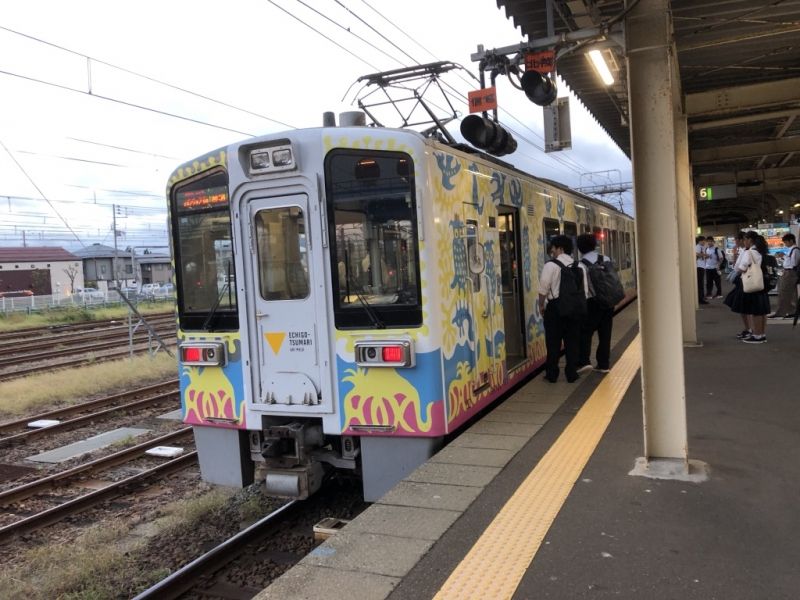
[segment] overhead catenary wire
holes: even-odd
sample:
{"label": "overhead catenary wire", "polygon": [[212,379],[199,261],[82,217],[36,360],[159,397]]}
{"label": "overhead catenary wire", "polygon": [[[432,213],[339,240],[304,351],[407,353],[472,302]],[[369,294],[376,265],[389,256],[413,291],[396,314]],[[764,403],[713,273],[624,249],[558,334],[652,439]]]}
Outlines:
{"label": "overhead catenary wire", "polygon": [[225,107],[267,120],[291,129],[297,128],[280,120],[246,109],[242,108],[226,102],[155,78],[109,62],[59,45],[28,34],[17,31],[0,25],[0,29],[8,32],[57,49],[86,59],[89,61],[109,67],[166,87],[182,92]]}
{"label": "overhead catenary wire", "polygon": [[0,138],[0,144],[25,177],[41,196],[46,201],[47,201],[51,208],[62,221],[67,228],[74,236],[77,241],[83,246],[85,245],[79,236],[74,232],[69,224],[66,220],[49,200],[42,190],[39,187],[25,169],[19,162],[10,150],[6,146]]}

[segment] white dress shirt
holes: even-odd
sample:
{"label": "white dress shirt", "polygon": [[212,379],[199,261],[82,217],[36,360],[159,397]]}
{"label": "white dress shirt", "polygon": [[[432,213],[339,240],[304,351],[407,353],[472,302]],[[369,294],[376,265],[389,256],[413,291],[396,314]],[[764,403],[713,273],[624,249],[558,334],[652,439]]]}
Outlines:
{"label": "white dress shirt", "polygon": [[[544,265],[539,280],[539,294],[546,297],[547,300],[558,298],[561,279],[561,268],[549,260]],[[575,262],[571,255],[563,253],[555,259],[567,267],[571,266]],[[585,269],[581,269],[583,276],[584,290],[588,297],[588,283]]]}
{"label": "white dress shirt", "polygon": [[705,244],[696,244],[695,249],[696,254],[702,254],[702,257],[696,257],[696,267],[705,269],[705,260],[706,262],[705,253],[706,248]]}
{"label": "white dress shirt", "polygon": [[721,261],[721,257],[724,256],[723,251],[714,246],[706,248],[706,257],[705,264],[704,268],[708,270],[715,270],[718,268]]}
{"label": "white dress shirt", "polygon": [[798,245],[794,245],[789,248],[785,249],[787,253],[783,261],[783,267],[784,271],[794,269],[800,262],[800,251],[797,246]]}

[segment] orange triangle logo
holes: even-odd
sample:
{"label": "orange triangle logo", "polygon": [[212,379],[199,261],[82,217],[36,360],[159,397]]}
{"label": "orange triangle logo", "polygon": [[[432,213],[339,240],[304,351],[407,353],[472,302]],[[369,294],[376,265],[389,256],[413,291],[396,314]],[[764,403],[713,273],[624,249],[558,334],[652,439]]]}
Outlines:
{"label": "orange triangle logo", "polygon": [[264,336],[270,346],[275,354],[277,355],[281,347],[286,334],[285,332],[274,332],[272,333],[265,333]]}

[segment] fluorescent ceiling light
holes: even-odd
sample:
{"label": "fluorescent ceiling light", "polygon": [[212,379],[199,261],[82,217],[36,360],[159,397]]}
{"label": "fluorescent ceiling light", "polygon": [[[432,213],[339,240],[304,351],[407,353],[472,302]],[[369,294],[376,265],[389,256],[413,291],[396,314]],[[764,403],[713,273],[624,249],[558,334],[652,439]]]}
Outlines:
{"label": "fluorescent ceiling light", "polygon": [[606,63],[600,50],[591,50],[588,54],[595,68],[605,85],[609,86],[614,83],[614,79]]}

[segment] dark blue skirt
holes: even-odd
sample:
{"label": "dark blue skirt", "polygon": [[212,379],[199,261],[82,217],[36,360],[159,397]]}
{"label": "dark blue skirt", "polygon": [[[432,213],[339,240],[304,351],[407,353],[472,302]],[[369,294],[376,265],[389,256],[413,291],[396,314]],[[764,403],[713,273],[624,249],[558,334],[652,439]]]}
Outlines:
{"label": "dark blue skirt", "polygon": [[735,313],[758,316],[771,313],[769,298],[766,289],[759,292],[746,293],[743,291],[741,277],[741,275],[734,280],[734,288],[728,294],[723,301]]}

